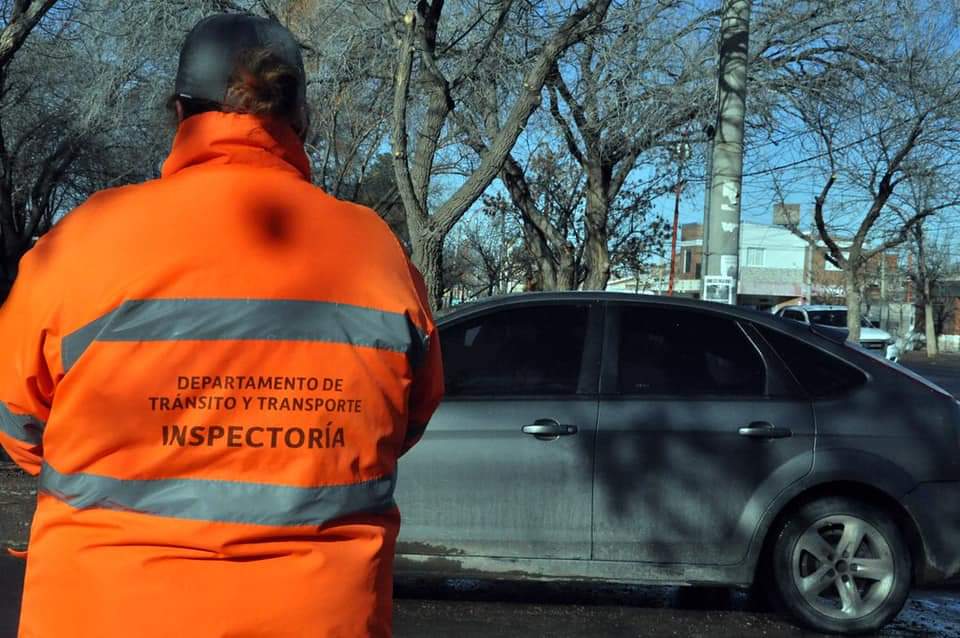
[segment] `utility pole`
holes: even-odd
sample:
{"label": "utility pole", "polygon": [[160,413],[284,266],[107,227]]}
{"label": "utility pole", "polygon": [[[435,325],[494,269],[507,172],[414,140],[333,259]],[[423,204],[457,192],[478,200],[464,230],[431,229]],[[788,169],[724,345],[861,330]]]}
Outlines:
{"label": "utility pole", "polygon": [[679,215],[679,208],[682,191],[685,184],[683,177],[684,164],[690,153],[690,147],[686,140],[687,135],[685,132],[683,141],[677,143],[673,150],[674,158],[677,163],[677,180],[675,186],[675,204],[672,231],[670,268],[669,281],[668,296],[673,296],[675,279],[676,263],[676,247],[678,235]]}
{"label": "utility pole", "polygon": [[706,232],[704,246],[705,275],[703,280],[702,299],[735,304],[739,274],[739,242],[743,153],[743,139],[747,82],[747,61],[749,34],[750,0],[724,0],[721,33],[718,78],[718,114],[713,143],[708,215],[704,225]]}

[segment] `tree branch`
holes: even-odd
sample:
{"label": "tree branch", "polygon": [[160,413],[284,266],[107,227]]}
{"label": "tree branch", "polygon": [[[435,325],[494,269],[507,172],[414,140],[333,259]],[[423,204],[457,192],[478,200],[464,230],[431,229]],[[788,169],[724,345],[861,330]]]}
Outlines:
{"label": "tree branch", "polygon": [[407,105],[409,97],[409,87],[412,70],[416,21],[415,12],[409,11],[403,16],[404,32],[398,44],[399,52],[394,91],[392,146],[393,146],[392,161],[398,188],[407,213],[415,216],[421,220],[425,220],[427,215],[415,191],[410,173],[408,153],[407,122]]}
{"label": "tree branch", "polygon": [[901,146],[889,163],[885,172],[878,185],[874,200],[867,214],[861,223],[854,237],[854,245],[861,249],[869,232],[875,223],[894,190],[896,183],[893,178],[900,169],[903,162],[914,148],[923,130],[923,125],[930,112],[925,112],[919,116],[906,140]]}
{"label": "tree branch", "polygon": [[598,27],[606,15],[612,0],[590,0],[585,6],[568,17],[553,36],[532,60],[531,67],[523,82],[521,91],[503,126],[490,145],[489,151],[483,156],[477,169],[457,191],[440,208],[436,214],[438,226],[445,231],[449,230],[453,225],[482,193],[499,172],[506,158],[518,139],[530,116],[539,105],[541,92],[547,78],[560,56],[572,45],[581,40]]}
{"label": "tree branch", "polygon": [[560,128],[569,151],[578,163],[585,169],[586,167],[586,161],[582,152],[579,147],[577,140],[569,123],[559,110],[555,88],[551,87],[547,92],[550,112],[554,120]]}
{"label": "tree branch", "polygon": [[57,0],[17,0],[14,5],[12,17],[0,33],[0,71],[5,70],[17,52],[22,46],[32,30],[50,9],[56,4]]}

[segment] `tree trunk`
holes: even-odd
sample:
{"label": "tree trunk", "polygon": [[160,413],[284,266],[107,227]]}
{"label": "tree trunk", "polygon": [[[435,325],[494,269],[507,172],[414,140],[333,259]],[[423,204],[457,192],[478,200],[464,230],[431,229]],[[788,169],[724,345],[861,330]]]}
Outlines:
{"label": "tree trunk", "polygon": [[408,215],[408,226],[413,247],[411,259],[424,278],[432,310],[436,312],[443,307],[443,295],[444,291],[443,274],[443,239],[437,237],[437,233],[427,232],[418,224],[410,222],[416,217]]}
{"label": "tree trunk", "polygon": [[[548,221],[542,218],[538,220],[545,225],[544,229],[539,228],[533,219],[531,213],[540,214],[532,208],[532,202],[524,201],[521,194],[514,197],[515,205],[521,209],[521,221],[526,245],[536,262],[536,273],[539,290],[550,291],[575,290],[577,281],[575,251],[574,247],[562,239],[562,235],[552,227],[547,227]],[[503,180],[508,184],[513,182],[509,180]],[[527,206],[517,205],[518,201]]]}
{"label": "tree trunk", "polygon": [[918,271],[924,306],[925,326],[926,348],[928,357],[935,357],[938,353],[938,347],[930,283],[925,250],[923,228],[919,224],[914,231],[918,246]]}
{"label": "tree trunk", "polygon": [[577,281],[576,262],[572,246],[567,246],[560,252],[560,263],[557,272],[557,278],[555,290],[575,290],[577,287]]}
{"label": "tree trunk", "polygon": [[847,265],[846,278],[847,327],[849,332],[848,340],[855,343],[859,343],[860,337],[861,307],[861,295],[859,287],[859,273],[854,269],[854,265],[851,263]]}
{"label": "tree trunk", "polygon": [[552,290],[551,285],[556,279],[556,271],[548,241],[525,216],[521,215],[521,225],[523,233],[525,246],[534,260],[532,271],[534,289],[539,291]]}
{"label": "tree trunk", "polygon": [[925,323],[926,349],[928,357],[935,357],[938,353],[938,344],[935,326],[934,309],[933,305],[928,299],[925,308]]}
{"label": "tree trunk", "polygon": [[537,260],[540,277],[541,290],[548,291],[564,291],[576,289],[576,265],[573,247],[567,244],[559,245],[544,239],[539,252],[533,251]]}
{"label": "tree trunk", "polygon": [[542,260],[542,266],[544,267],[543,290],[548,291],[564,291],[575,290],[577,282],[576,275],[576,265],[572,247],[566,246],[551,246],[549,251]]}
{"label": "tree trunk", "polygon": [[[600,185],[588,183],[585,216],[585,237],[584,258],[587,274],[584,284],[584,290],[604,290],[609,280],[611,264],[609,255],[607,222],[609,209],[609,201]],[[588,178],[588,182],[593,182],[593,179]]]}

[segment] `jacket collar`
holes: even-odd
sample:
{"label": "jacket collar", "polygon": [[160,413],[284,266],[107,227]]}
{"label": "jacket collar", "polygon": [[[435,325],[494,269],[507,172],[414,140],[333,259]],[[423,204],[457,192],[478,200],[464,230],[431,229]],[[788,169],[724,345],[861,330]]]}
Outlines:
{"label": "jacket collar", "polygon": [[297,173],[306,179],[310,179],[310,165],[301,141],[290,126],[249,115],[217,112],[207,112],[188,118],[179,124],[170,155],[164,163],[161,174],[164,179],[190,166],[237,164],[276,168]]}

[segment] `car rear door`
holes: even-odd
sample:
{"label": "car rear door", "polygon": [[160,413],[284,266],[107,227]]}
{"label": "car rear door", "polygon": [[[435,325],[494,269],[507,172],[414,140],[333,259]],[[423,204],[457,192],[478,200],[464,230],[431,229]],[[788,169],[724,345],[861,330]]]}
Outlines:
{"label": "car rear door", "polygon": [[648,303],[613,303],[609,308],[598,432],[593,555],[595,559],[723,565],[743,561],[760,516],[782,490],[808,473],[812,466],[814,439],[813,409],[767,344],[749,326],[720,313],[684,306]]}
{"label": "car rear door", "polygon": [[593,302],[522,303],[480,312],[440,326],[447,393],[420,443],[400,461],[397,500],[404,518],[397,552],[411,554],[575,559],[589,558],[594,441],[598,406],[598,383],[602,324],[601,307]]}

